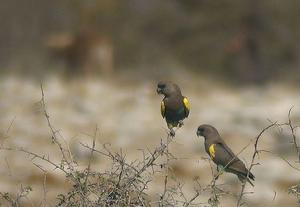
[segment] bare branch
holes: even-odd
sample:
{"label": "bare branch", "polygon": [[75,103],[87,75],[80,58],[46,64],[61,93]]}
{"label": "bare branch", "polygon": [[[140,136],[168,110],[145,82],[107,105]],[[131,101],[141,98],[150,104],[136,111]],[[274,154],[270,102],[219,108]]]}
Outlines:
{"label": "bare branch", "polygon": [[[256,165],[255,163],[255,159],[259,152],[258,148],[258,144],[260,139],[265,132],[275,126],[277,126],[277,122],[273,122],[275,123],[272,123],[268,126],[263,129],[257,136],[255,139],[254,147],[254,151],[252,157],[251,164],[250,162],[250,167],[248,168],[247,179],[249,179],[249,174],[252,168]],[[242,204],[241,203],[242,199],[244,194],[245,194],[244,192],[246,184],[246,179],[244,183],[243,183],[239,198],[238,197],[237,206],[238,207]]]}

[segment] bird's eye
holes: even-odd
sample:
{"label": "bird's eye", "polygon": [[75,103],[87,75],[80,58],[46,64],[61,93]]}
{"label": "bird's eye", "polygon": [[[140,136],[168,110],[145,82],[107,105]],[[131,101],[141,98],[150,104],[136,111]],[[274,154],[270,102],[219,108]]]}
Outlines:
{"label": "bird's eye", "polygon": [[204,132],[204,128],[199,128],[198,131],[203,132]]}
{"label": "bird's eye", "polygon": [[160,84],[159,83],[158,88],[165,88],[166,86],[166,84]]}

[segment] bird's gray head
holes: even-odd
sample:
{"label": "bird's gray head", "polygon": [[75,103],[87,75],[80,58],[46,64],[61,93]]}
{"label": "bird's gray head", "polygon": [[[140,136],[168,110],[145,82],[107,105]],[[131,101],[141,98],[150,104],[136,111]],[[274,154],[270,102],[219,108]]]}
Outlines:
{"label": "bird's gray head", "polygon": [[205,138],[209,138],[211,134],[212,135],[219,135],[217,130],[213,126],[205,124],[201,125],[198,128],[196,133],[198,137],[201,136],[203,136]]}
{"label": "bird's gray head", "polygon": [[167,97],[171,96],[173,94],[178,94],[176,95],[180,94],[181,96],[181,91],[178,85],[175,84],[169,81],[160,81],[159,83],[158,81],[157,88],[157,92],[158,94],[162,94],[166,96]]}

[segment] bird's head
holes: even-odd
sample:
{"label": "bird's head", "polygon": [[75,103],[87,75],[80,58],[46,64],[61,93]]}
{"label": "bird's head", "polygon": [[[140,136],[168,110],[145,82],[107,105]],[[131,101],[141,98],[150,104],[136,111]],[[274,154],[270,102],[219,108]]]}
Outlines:
{"label": "bird's head", "polygon": [[167,97],[171,96],[173,94],[180,94],[181,96],[181,91],[179,87],[175,84],[169,81],[160,81],[159,83],[158,81],[157,88],[157,92],[158,94],[162,94]]}
{"label": "bird's head", "polygon": [[197,132],[196,133],[198,137],[201,136],[203,136],[205,139],[210,137],[210,135],[218,135],[218,131],[213,126],[206,124],[202,124],[204,125],[200,125],[197,129]]}

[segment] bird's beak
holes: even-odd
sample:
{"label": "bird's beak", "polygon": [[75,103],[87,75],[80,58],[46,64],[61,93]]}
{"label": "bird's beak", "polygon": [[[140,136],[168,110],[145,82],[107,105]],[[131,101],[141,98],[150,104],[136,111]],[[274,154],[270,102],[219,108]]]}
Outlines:
{"label": "bird's beak", "polygon": [[197,133],[197,137],[201,136],[199,129],[198,131],[197,129],[196,135]]}
{"label": "bird's beak", "polygon": [[162,89],[161,88],[157,88],[157,92],[158,94],[162,94]]}

